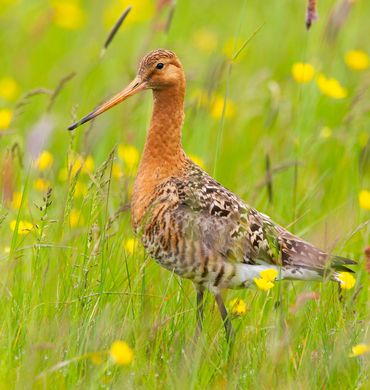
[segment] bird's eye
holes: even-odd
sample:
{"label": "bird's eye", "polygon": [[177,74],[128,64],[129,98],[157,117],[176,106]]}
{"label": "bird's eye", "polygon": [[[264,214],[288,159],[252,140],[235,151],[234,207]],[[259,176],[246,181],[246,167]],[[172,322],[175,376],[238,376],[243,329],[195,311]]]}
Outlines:
{"label": "bird's eye", "polygon": [[164,66],[164,64],[162,63],[157,63],[156,68],[158,69],[162,69]]}

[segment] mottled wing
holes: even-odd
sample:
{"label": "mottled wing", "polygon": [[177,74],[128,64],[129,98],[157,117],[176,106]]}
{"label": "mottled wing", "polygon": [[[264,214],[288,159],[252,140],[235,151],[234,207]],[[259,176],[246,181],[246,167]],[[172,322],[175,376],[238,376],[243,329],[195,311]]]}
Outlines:
{"label": "mottled wing", "polygon": [[[193,211],[201,211],[209,218],[201,218],[207,226],[210,222],[214,229],[209,231],[208,236],[214,235],[213,239],[207,241],[212,242],[221,241],[224,245],[222,254],[229,260],[249,264],[258,264],[262,262],[269,264],[293,268],[305,268],[317,271],[320,275],[327,267],[333,267],[339,270],[349,270],[343,265],[348,264],[357,264],[354,261],[337,256],[331,257],[325,252],[289,232],[274,222],[267,216],[249,206],[199,168],[195,166],[192,171],[191,181],[197,183],[192,188],[190,185],[184,186],[182,193],[183,202]],[[228,239],[221,236],[228,235]]]}

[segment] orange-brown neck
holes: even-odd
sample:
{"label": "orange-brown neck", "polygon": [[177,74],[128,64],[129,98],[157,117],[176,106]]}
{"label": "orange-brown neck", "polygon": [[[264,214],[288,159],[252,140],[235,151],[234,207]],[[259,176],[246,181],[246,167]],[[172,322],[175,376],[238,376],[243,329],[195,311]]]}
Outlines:
{"label": "orange-brown neck", "polygon": [[185,154],[182,148],[181,141],[181,134],[184,115],[184,85],[182,84],[163,89],[153,91],[154,104],[152,117],[142,157],[135,182],[132,198],[131,209],[133,224],[136,228],[144,214],[147,207],[155,197],[155,187],[169,178],[181,175],[182,170],[185,162]]}

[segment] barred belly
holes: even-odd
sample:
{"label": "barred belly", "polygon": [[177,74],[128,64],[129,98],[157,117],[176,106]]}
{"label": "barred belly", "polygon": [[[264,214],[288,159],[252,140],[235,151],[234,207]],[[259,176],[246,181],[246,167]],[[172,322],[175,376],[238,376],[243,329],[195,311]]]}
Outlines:
{"label": "barred belly", "polygon": [[174,238],[167,240],[161,239],[152,241],[148,235],[143,235],[142,241],[147,252],[158,264],[180,276],[191,280],[196,284],[212,291],[217,291],[224,288],[239,288],[246,287],[245,280],[242,280],[242,275],[239,274],[237,265],[228,261],[220,254],[213,253],[209,248],[205,248],[201,241],[185,240],[178,241]]}

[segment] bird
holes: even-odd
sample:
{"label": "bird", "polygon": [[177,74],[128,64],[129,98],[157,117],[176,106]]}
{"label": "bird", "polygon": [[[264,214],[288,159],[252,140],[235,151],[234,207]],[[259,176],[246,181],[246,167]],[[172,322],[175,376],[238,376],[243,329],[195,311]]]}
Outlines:
{"label": "bird", "polygon": [[134,231],[139,236],[146,251],[155,261],[168,270],[193,282],[196,292],[196,334],[202,333],[204,310],[204,293],[208,291],[213,294],[220,312],[228,341],[233,340],[235,333],[221,294],[226,289],[247,288],[254,284],[254,279],[259,277],[262,271],[272,269],[276,271],[277,280],[323,280],[328,279],[339,282],[340,272],[354,272],[346,266],[357,264],[354,260],[330,254],[293,234],[248,204],[213,178],[187,156],[182,146],[181,138],[184,119],[184,102],[186,82],[183,66],[176,54],[168,49],[158,49],[150,52],[142,58],[135,78],[125,89],[67,128],[73,130],[135,94],[150,89],[153,95],[153,106],[151,119],[133,189],[131,203],[131,218]]}

